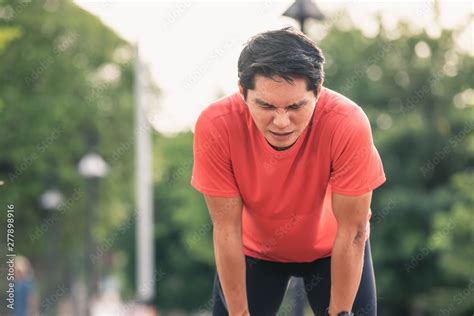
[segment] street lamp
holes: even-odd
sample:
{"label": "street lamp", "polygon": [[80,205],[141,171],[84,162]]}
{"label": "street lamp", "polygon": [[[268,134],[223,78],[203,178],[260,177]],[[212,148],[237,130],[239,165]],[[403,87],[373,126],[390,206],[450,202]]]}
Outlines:
{"label": "street lamp", "polygon": [[306,20],[311,18],[322,21],[326,18],[315,3],[310,0],[296,0],[282,15],[295,19],[299,22],[301,32],[305,34],[304,24]]}
{"label": "street lamp", "polygon": [[57,284],[56,280],[57,272],[56,274],[55,264],[57,261],[57,241],[56,226],[54,222],[56,214],[53,214],[58,211],[62,204],[64,199],[60,191],[54,188],[51,188],[46,191],[40,196],[39,203],[42,209],[46,211],[46,224],[50,226],[47,227],[47,240],[48,248],[47,246],[48,260],[48,276],[49,274],[47,285],[47,297],[51,297],[53,293],[53,287]]}
{"label": "street lamp", "polygon": [[63,197],[60,191],[56,189],[49,189],[41,195],[40,200],[40,204],[42,208],[49,211],[53,211],[58,210],[61,205],[63,201]]}
{"label": "street lamp", "polygon": [[104,177],[108,171],[108,166],[101,156],[95,153],[89,153],[82,158],[79,163],[78,168],[80,175],[87,179],[95,179]]}
{"label": "street lamp", "polygon": [[90,300],[92,292],[95,292],[95,287],[91,286],[95,283],[95,277],[94,269],[91,263],[90,255],[92,254],[94,241],[93,242],[92,229],[94,222],[95,209],[97,204],[97,192],[98,180],[107,174],[109,167],[102,157],[96,153],[88,153],[79,161],[78,168],[79,174],[87,180],[87,201],[85,213],[85,237],[84,258],[85,280],[86,282],[85,287],[86,291],[85,296],[86,310],[86,314],[90,316]]}

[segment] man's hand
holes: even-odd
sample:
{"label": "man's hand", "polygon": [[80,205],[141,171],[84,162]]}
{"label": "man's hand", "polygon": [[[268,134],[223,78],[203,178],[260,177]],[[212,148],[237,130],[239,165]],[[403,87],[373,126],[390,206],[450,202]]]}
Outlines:
{"label": "man's hand", "polygon": [[336,239],[333,247],[331,261],[331,299],[329,309],[329,315],[335,315],[342,311],[351,311],[360,282],[363,265],[364,249],[366,241],[369,237],[370,233],[370,224],[368,220],[372,193],[372,191],[363,195],[357,196],[350,196],[333,193],[332,200],[332,208],[338,224],[338,229]]}

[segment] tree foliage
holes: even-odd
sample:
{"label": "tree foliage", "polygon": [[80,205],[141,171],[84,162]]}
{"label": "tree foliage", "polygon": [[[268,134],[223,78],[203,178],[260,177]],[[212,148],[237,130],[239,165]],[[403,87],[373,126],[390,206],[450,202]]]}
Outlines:
{"label": "tree foliage", "polygon": [[[40,290],[49,279],[66,284],[80,272],[84,258],[84,226],[88,221],[85,217],[87,202],[86,182],[77,172],[78,161],[88,152],[98,152],[109,165],[109,173],[99,184],[97,213],[89,220],[98,245],[132,212],[133,156],[132,51],[130,45],[105,26],[95,17],[68,1],[2,1],[0,5],[0,130],[0,179],[5,183],[0,187],[2,208],[12,202],[15,206],[15,253],[25,255],[33,262]],[[62,206],[53,213],[44,210],[39,202],[42,194],[49,189],[58,189],[64,197]],[[47,258],[52,252],[55,258]]]}

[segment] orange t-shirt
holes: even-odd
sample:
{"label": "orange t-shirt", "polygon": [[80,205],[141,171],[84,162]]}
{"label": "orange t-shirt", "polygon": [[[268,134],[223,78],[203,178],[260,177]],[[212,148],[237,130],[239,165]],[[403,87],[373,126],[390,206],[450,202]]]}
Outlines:
{"label": "orange t-shirt", "polygon": [[374,145],[369,121],[362,109],[349,99],[323,86],[310,122],[294,144],[289,149],[278,151],[271,147],[255,124],[245,103],[238,92],[221,98],[202,111],[195,126],[194,145],[194,162],[191,185],[206,196],[241,197],[243,202],[242,222],[244,253],[249,256],[277,262],[310,262],[319,258],[330,256],[337,231],[337,223],[332,211],[331,200],[332,192],[349,195],[360,195],[373,190],[386,181],[380,157]]}

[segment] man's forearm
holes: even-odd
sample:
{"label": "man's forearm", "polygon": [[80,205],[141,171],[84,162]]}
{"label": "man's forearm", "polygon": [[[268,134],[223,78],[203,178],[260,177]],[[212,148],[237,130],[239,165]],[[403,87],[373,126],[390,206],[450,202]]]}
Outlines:
{"label": "man's forearm", "polygon": [[242,236],[240,231],[229,230],[214,228],[214,244],[216,263],[220,281],[224,294],[229,314],[229,316],[238,316],[249,315],[248,308],[246,286],[246,269],[245,258],[243,253]]}
{"label": "man's forearm", "polygon": [[351,311],[360,282],[362,273],[364,252],[365,242],[365,238],[359,238],[355,239],[338,233],[333,247],[331,259],[331,298],[329,310],[330,315],[336,315],[341,311]]}

